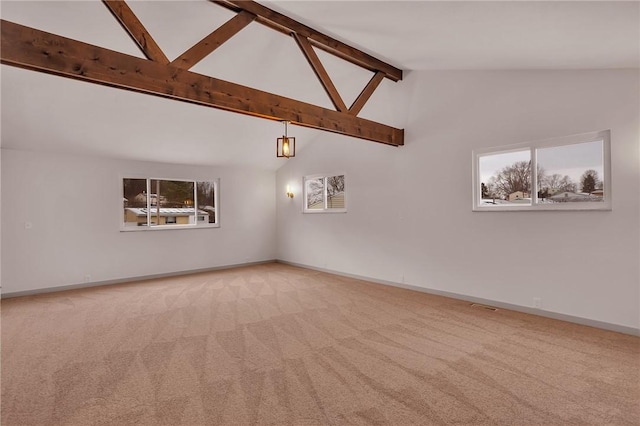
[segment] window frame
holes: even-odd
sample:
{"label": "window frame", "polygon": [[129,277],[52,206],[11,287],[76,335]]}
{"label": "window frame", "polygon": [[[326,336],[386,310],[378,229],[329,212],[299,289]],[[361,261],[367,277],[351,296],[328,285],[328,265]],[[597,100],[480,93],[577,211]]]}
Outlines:
{"label": "window frame", "polygon": [[[472,154],[472,211],[479,211],[503,212],[508,211],[558,211],[567,210],[571,211],[582,210],[612,210],[611,152],[610,130],[592,132],[504,146],[491,147],[474,150]],[[592,202],[588,201],[561,203],[538,203],[537,155],[537,149],[558,147],[593,142],[602,141],[603,181],[603,188],[604,194],[603,201]],[[531,169],[531,205],[516,205],[482,206],[481,185],[479,161],[481,157],[519,151],[525,151],[528,149],[530,153]]]}
{"label": "window frame", "polygon": [[[347,213],[347,197],[346,193],[347,183],[347,178],[346,173],[332,173],[330,174],[318,174],[303,176],[302,182],[303,198],[302,206],[303,208],[302,212],[312,214],[335,213]],[[344,208],[327,208],[327,179],[336,176],[344,176],[344,180],[345,190],[343,191],[344,195]],[[307,209],[307,190],[306,181],[309,180],[319,179],[322,178],[324,183],[323,200],[324,207],[321,209]]]}
{"label": "window frame", "polygon": [[[220,182],[220,178],[208,179],[160,178],[152,176],[131,173],[124,175],[120,175],[120,203],[123,203],[126,198],[124,191],[124,179],[133,179],[146,180],[146,193],[151,195],[151,180],[167,181],[192,182],[194,190],[194,223],[182,224],[175,223],[162,225],[154,225],[150,222],[153,215],[151,203],[151,197],[147,197],[147,221],[145,225],[139,226],[127,226],[122,214],[124,206],[120,205],[120,232],[127,232],[173,230],[180,229],[197,229],[220,228],[220,222],[219,195]],[[197,219],[199,218],[198,211],[197,186],[198,182],[214,182],[214,199],[215,223],[202,223]]]}

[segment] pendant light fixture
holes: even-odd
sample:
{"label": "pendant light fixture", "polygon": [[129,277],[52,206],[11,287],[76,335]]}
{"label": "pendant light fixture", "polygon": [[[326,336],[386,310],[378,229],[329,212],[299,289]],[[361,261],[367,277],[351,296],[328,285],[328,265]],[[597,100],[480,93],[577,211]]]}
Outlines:
{"label": "pendant light fixture", "polygon": [[295,156],[295,137],[288,137],[287,132],[287,126],[290,121],[281,121],[284,125],[284,133],[283,137],[277,139],[277,157],[282,157],[289,158]]}

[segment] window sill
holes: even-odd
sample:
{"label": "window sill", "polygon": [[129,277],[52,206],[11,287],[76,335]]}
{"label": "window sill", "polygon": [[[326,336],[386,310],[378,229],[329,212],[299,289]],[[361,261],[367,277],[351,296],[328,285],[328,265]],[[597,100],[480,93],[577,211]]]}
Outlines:
{"label": "window sill", "polygon": [[345,213],[348,211],[345,209],[333,209],[329,210],[303,210],[302,214],[328,214],[341,213]]}
{"label": "window sill", "polygon": [[598,203],[593,203],[581,202],[579,203],[544,204],[535,205],[501,206],[476,206],[471,209],[475,212],[498,212],[521,211],[611,211],[612,209],[610,205],[606,202]]}
{"label": "window sill", "polygon": [[209,224],[207,225],[201,225],[197,226],[193,225],[162,225],[149,227],[147,226],[134,226],[128,227],[120,226],[120,232],[140,232],[155,231],[176,230],[197,229],[201,229],[220,228],[220,224]]}

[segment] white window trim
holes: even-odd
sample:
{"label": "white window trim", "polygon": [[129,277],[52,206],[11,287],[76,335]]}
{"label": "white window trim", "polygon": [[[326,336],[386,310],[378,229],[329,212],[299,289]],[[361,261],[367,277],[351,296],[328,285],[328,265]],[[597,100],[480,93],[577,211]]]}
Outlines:
{"label": "white window trim", "polygon": [[[219,193],[220,184],[220,178],[210,179],[195,179],[173,178],[161,178],[145,175],[141,175],[138,173],[129,173],[131,174],[120,175],[119,179],[120,187],[120,203],[125,199],[124,192],[123,179],[145,179],[147,182],[147,193],[151,193],[149,188],[151,180],[179,181],[190,182],[194,182],[194,206],[196,218],[194,224],[179,224],[147,226],[126,226],[122,218],[122,205],[119,206],[120,228],[120,232],[138,232],[193,229],[197,229],[220,228],[220,222]],[[204,224],[199,224],[197,218],[197,182],[206,182],[214,182],[215,187],[214,192],[214,199],[216,223],[212,224],[208,223]],[[150,223],[151,212],[150,197],[147,197],[147,223]]]}
{"label": "white window trim", "polygon": [[[593,132],[505,146],[485,148],[474,150],[472,156],[472,211],[489,211],[494,212],[517,211],[572,210],[612,210],[612,202],[611,159],[610,130]],[[537,166],[536,149],[585,143],[603,141],[603,160],[604,200],[600,202],[576,202],[570,203],[540,204],[536,202],[538,198]],[[531,193],[532,205],[515,205],[483,206],[479,204],[481,200],[481,181],[479,175],[479,158],[489,154],[498,154],[525,150],[530,149],[531,161],[532,189]]]}
{"label": "white window trim", "polygon": [[[346,173],[332,173],[330,174],[322,174],[308,175],[303,177],[302,185],[303,195],[303,200],[302,204],[303,210],[302,212],[306,214],[316,214],[339,213],[347,213],[347,196],[346,192],[347,184],[347,177]],[[311,209],[307,209],[307,195],[306,180],[311,180],[321,178],[325,180],[324,187],[323,202],[326,207],[327,200],[326,179],[334,176],[344,176],[344,183],[345,187],[344,196],[344,208],[340,209],[335,208]]]}

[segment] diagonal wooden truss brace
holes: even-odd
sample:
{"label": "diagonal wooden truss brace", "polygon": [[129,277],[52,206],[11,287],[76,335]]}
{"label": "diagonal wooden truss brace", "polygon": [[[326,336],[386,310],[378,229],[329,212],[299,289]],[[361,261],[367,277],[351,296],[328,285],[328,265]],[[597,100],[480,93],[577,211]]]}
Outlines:
{"label": "diagonal wooden truss brace", "polygon": [[103,0],[104,3],[129,34],[148,59],[166,64],[170,63],[168,59],[141,22],[129,7],[126,2],[118,0]]}
{"label": "diagonal wooden truss brace", "polygon": [[171,62],[171,64],[185,69],[189,69],[212,52],[253,21],[257,16],[245,11],[242,11],[233,18],[214,31],[209,35]]}
{"label": "diagonal wooden truss brace", "polygon": [[[378,70],[351,107],[347,108],[311,46],[313,30],[303,27],[289,33],[296,41],[336,107],[335,111],[188,71],[194,65],[254,20],[261,22],[264,18],[253,12],[264,13],[264,7],[254,2],[236,2],[251,9],[240,8],[237,15],[170,63],[167,58],[129,7],[121,0],[102,0],[135,41],[148,59],[139,58],[6,21],[1,21],[1,36],[0,59],[1,63],[110,86],[198,104],[268,119],[289,121],[294,124],[342,134],[395,146],[404,145],[404,130],[356,117],[382,79],[391,77],[383,70]],[[357,62],[368,61],[367,54],[357,55]],[[277,19],[285,18],[285,24],[291,19],[278,14]],[[332,44],[342,50],[347,45]],[[278,22],[279,30],[284,30]]]}
{"label": "diagonal wooden truss brace", "polygon": [[298,35],[294,32],[293,36],[300,47],[307,60],[316,74],[335,107],[337,111],[344,112],[348,109],[346,106],[340,95],[320,60],[307,39]]}
{"label": "diagonal wooden truss brace", "polygon": [[313,29],[290,18],[253,1],[239,0],[209,0],[236,12],[243,10],[251,13],[257,16],[257,21],[273,29],[288,35],[295,33],[308,39],[312,45],[345,60],[374,72],[382,72],[384,76],[394,81],[402,80],[402,70],[395,67],[361,51]]}
{"label": "diagonal wooden truss brace", "polygon": [[[295,39],[333,104],[336,110],[354,115],[358,114],[383,79],[388,78],[395,82],[402,80],[402,71],[380,60],[330,37],[316,31],[286,16],[272,10],[253,1],[219,0],[209,0],[238,13],[247,12],[256,16],[256,21],[275,30],[291,36]],[[331,54],[375,73],[351,107],[347,108],[322,64],[312,46],[317,47]]]}

